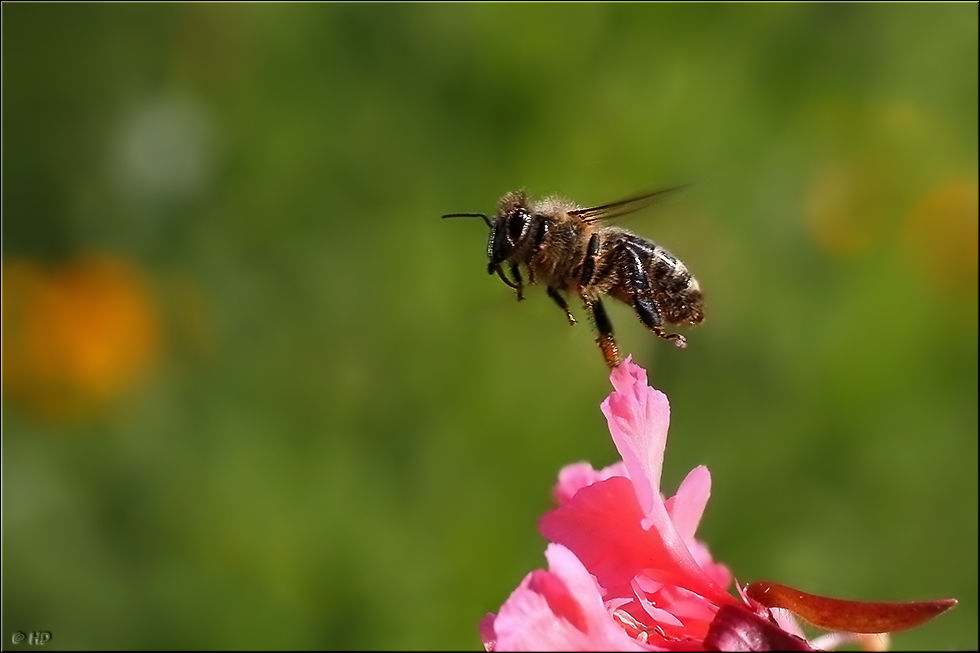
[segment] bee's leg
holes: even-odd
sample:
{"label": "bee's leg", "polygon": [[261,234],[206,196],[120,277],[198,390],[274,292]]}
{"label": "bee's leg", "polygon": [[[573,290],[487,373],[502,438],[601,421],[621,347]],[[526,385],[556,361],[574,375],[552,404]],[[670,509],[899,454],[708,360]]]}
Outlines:
{"label": "bee's leg", "polygon": [[519,274],[516,270],[516,265],[512,269],[517,279],[517,283],[513,282],[507,278],[503,271],[503,268],[498,264],[492,263],[488,265],[488,273],[492,274],[496,273],[506,285],[516,290],[517,292],[519,301],[523,299],[523,293],[522,295],[523,285]]}
{"label": "bee's leg", "polygon": [[654,299],[649,295],[641,295],[637,294],[634,299],[634,308],[641,321],[646,326],[661,338],[674,342],[675,346],[682,348],[686,347],[686,340],[683,335],[665,332],[662,326],[662,319]]}
{"label": "bee's leg", "polygon": [[[527,259],[529,261],[534,259],[544,247],[544,241],[549,229],[547,220],[539,219],[537,223],[537,227],[530,253]],[[533,267],[527,266],[528,279],[531,284],[535,283],[534,272]]]}
{"label": "bee's leg", "polygon": [[672,341],[676,346],[681,348],[686,347],[686,339],[681,334],[667,333],[663,328],[663,320],[657,303],[653,297],[647,270],[643,264],[642,259],[628,244],[625,249],[628,255],[624,257],[627,274],[627,279],[633,293],[633,307],[643,324],[661,338]]}
{"label": "bee's leg", "polygon": [[570,325],[575,325],[576,321],[572,314],[566,301],[558,291],[551,286],[547,286],[547,295],[552,298],[557,303],[559,307],[563,309],[569,321]]}
{"label": "bee's leg", "polygon": [[582,298],[586,306],[592,314],[598,335],[596,341],[609,368],[613,369],[619,365],[620,361],[618,348],[614,339],[612,325],[600,299]]}
{"label": "bee's leg", "polygon": [[520,273],[518,263],[512,263],[510,269],[512,275],[516,281],[516,290],[518,301],[524,300],[523,291],[523,280]]}

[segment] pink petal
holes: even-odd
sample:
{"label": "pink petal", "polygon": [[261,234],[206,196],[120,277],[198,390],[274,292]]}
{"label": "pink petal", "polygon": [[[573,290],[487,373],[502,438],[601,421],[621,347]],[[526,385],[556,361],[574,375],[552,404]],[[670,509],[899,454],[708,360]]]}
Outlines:
{"label": "pink petal", "polygon": [[692,621],[698,621],[703,623],[705,628],[716,615],[716,608],[702,597],[682,588],[668,585],[655,595],[656,603],[668,610],[677,618],[681,619],[690,626]]}
{"label": "pink petal", "polygon": [[667,610],[657,607],[655,603],[648,599],[643,591],[638,588],[634,579],[634,590],[639,604],[647,614],[660,626],[670,626],[683,627],[683,622],[678,617]]}
{"label": "pink petal", "polygon": [[679,487],[676,494],[668,503],[668,510],[671,520],[681,536],[687,541],[692,541],[710,496],[711,482],[710,473],[705,466],[698,466],[689,473]]}
{"label": "pink petal", "polygon": [[491,626],[496,636],[494,651],[565,650],[612,650],[635,651],[651,650],[629,637],[605,609],[595,581],[574,555],[565,548],[554,544],[547,547],[546,554],[549,564],[549,571],[536,571],[529,574],[504,604]]}
{"label": "pink petal", "polygon": [[683,541],[671,525],[662,503],[657,500],[666,528],[645,530],[641,524],[643,519],[631,481],[623,477],[614,477],[581,489],[569,501],[544,515],[539,523],[539,529],[548,540],[567,546],[597,579],[602,587],[608,589],[628,585],[637,574],[644,572],[656,581],[679,585],[717,602],[735,602],[733,598],[713,583],[692,558]]}
{"label": "pink petal", "polygon": [[589,464],[584,462],[572,464],[565,467],[560,471],[558,482],[553,491],[553,496],[559,505],[571,498],[581,488],[614,476],[627,476],[625,465],[620,461],[600,470],[596,470]]}
{"label": "pink petal", "polygon": [[630,356],[612,371],[610,379],[615,389],[601,404],[602,411],[606,417],[613,440],[633,481],[639,505],[645,514],[650,512],[655,501],[659,500],[660,482],[670,414],[668,401],[665,395],[647,385],[645,370],[634,364]]}
{"label": "pink petal", "polygon": [[489,612],[480,622],[479,629],[481,640],[485,650],[489,653],[495,651],[497,638],[494,625],[497,616]]}

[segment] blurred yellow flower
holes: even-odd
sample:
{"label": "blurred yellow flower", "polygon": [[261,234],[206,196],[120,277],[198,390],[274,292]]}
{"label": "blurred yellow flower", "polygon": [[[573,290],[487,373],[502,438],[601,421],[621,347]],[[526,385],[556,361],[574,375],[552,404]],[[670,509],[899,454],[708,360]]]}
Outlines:
{"label": "blurred yellow flower", "polygon": [[34,261],[26,259],[4,261],[2,285],[2,383],[4,395],[34,413],[45,417],[70,418],[102,407],[132,386],[156,362],[161,344],[161,325],[155,299],[149,285],[135,265],[116,257],[100,255],[84,257],[56,268],[47,268]]}
{"label": "blurred yellow flower", "polygon": [[910,211],[904,230],[904,242],[908,259],[916,262],[914,266],[939,288],[953,292],[977,292],[978,258],[978,179],[974,177],[948,180],[938,185],[925,195]]}

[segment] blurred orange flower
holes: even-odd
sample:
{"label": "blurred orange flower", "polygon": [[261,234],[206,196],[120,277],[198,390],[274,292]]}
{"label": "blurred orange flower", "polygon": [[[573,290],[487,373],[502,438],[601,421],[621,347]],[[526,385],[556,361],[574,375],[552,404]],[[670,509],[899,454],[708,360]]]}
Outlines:
{"label": "blurred orange flower", "polygon": [[161,345],[161,324],[153,292],[141,273],[132,263],[112,256],[100,255],[82,258],[55,268],[47,268],[34,261],[26,259],[4,261],[2,287],[2,383],[4,395],[34,413],[55,418],[74,417],[102,407],[131,387],[157,360]]}

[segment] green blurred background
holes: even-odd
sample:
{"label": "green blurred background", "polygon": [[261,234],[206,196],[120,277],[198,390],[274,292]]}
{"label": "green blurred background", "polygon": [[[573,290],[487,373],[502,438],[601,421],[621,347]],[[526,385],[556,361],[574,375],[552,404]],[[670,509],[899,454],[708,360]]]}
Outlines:
{"label": "green blurred background", "polygon": [[699,534],[742,583],[768,578],[827,595],[884,601],[956,597],[961,605],[925,627],[893,637],[895,649],[978,647],[977,5],[529,5],[4,4],[2,9],[3,413],[3,632],[50,630],[53,648],[479,649],[478,622],[545,560],[536,526],[561,466],[584,459],[600,467],[617,459],[598,406],[611,387],[586,320],[573,329],[538,286],[524,303],[485,270],[486,227],[478,220],[441,221],[443,212],[492,211],[500,194],[518,187],[594,205],[683,180],[696,182],[682,198],[629,219],[628,227],[670,248],[696,273],[707,296],[707,318],[682,352],[648,334],[622,304],[610,308],[619,339],[673,403],[663,491],[670,493],[695,464],[709,465],[715,489]]}

